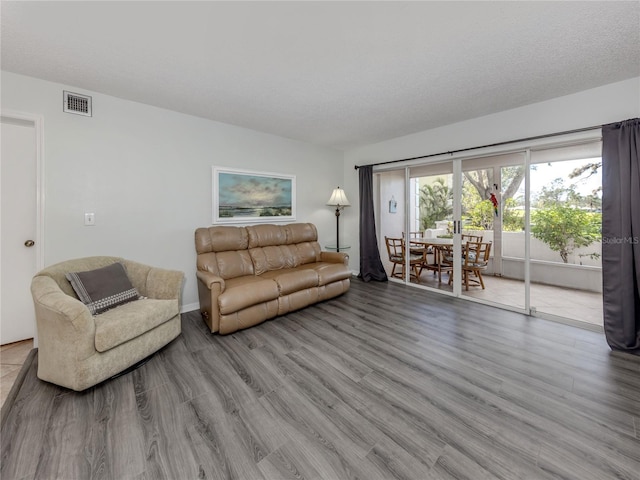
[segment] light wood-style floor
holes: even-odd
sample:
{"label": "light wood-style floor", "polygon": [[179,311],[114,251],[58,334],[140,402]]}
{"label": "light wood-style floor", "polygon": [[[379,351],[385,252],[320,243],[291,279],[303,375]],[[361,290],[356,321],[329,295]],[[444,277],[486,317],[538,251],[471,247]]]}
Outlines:
{"label": "light wood-style floor", "polygon": [[30,351],[33,347],[33,339],[21,341],[0,346],[0,406],[3,405]]}
{"label": "light wood-style floor", "polygon": [[640,479],[640,357],[611,352],[601,334],[391,283],[363,283],[354,278],[350,292],[342,296],[228,336],[211,335],[196,312],[183,315],[183,334],[139,369],[79,394],[38,380],[35,375],[36,357],[2,428],[1,479],[197,479],[461,479]]}

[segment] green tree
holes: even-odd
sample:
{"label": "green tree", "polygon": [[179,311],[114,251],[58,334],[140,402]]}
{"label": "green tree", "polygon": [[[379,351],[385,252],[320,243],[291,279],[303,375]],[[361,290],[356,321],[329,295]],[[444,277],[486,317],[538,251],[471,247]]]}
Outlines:
{"label": "green tree", "polygon": [[486,199],[486,198],[481,197],[474,185],[464,177],[462,184],[462,197],[461,199],[462,215],[468,217],[476,205]]}
{"label": "green tree", "polygon": [[483,200],[474,204],[464,217],[465,217],[465,229],[472,230],[490,230],[493,228],[494,212],[493,204],[488,200]]}
{"label": "green tree", "polygon": [[[465,182],[469,182],[475,189],[481,200],[485,200],[489,199],[495,184],[493,173],[493,168],[464,172],[464,178]],[[503,167],[501,173],[501,182],[504,187],[501,197],[502,196],[503,201],[513,197],[518,190],[525,176],[525,169],[523,165],[517,166]]]}
{"label": "green tree", "polygon": [[453,191],[446,184],[444,178],[438,177],[433,183],[422,186],[420,190],[419,208],[421,229],[434,228],[436,223],[434,222],[450,218],[453,213]]}
{"label": "green tree", "polygon": [[568,263],[568,257],[576,248],[585,247],[601,239],[601,214],[582,210],[574,206],[558,203],[532,212],[531,217],[532,222],[531,231],[534,237],[544,242],[554,251],[558,251],[564,263]]}
{"label": "green tree", "polygon": [[534,237],[544,242],[554,251],[558,251],[564,263],[568,263],[568,257],[576,248],[585,247],[601,239],[601,213],[597,212],[600,202],[596,192],[592,195],[584,196],[577,192],[575,184],[565,186],[563,178],[556,178],[551,184],[542,188],[535,202],[537,209],[531,213],[531,231]]}
{"label": "green tree", "polygon": [[570,178],[577,178],[581,177],[586,174],[583,178],[587,178],[593,175],[598,173],[598,171],[602,166],[602,161],[597,161],[599,162],[594,162],[585,164],[573,170],[569,177]]}
{"label": "green tree", "polygon": [[[488,169],[464,172],[463,181],[462,214],[468,223],[465,228],[490,230],[494,228],[495,213],[490,200],[491,192],[495,193],[493,173],[494,169]],[[523,166],[502,167],[501,174],[501,181],[504,186],[501,196],[503,207],[502,229],[508,231],[521,231],[524,227],[524,220],[521,212],[512,209],[518,205],[514,198],[525,176],[525,170]]]}
{"label": "green tree", "polygon": [[515,208],[519,206],[518,201],[513,198],[509,198],[504,201],[502,224],[503,231],[524,231],[524,210]]}

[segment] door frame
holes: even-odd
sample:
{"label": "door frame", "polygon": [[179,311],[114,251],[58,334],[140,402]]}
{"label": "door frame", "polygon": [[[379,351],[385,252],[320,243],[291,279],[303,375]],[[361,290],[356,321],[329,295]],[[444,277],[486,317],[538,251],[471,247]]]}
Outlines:
{"label": "door frame", "polygon": [[[36,162],[36,232],[35,236],[36,258],[36,270],[38,271],[44,268],[44,250],[45,228],[45,220],[44,216],[45,208],[45,191],[44,186],[45,182],[44,171],[44,119],[42,115],[33,114],[6,109],[0,109],[0,117],[28,122],[33,124],[35,132]],[[37,329],[34,330],[34,348],[38,347]]]}

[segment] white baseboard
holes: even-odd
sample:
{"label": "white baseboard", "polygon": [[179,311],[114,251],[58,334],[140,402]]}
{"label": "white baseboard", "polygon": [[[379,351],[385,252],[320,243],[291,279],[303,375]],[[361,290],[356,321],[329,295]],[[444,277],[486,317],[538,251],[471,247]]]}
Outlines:
{"label": "white baseboard", "polygon": [[184,313],[196,310],[199,310],[200,306],[199,303],[191,303],[189,304],[183,304],[180,309],[180,313]]}

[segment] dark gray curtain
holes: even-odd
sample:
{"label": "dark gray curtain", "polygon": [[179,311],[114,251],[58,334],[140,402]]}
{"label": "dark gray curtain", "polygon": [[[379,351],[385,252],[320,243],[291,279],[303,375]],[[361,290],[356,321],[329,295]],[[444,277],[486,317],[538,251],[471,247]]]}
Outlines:
{"label": "dark gray curtain", "polygon": [[640,119],[637,118],[603,126],[602,182],[603,186],[602,258],[604,329],[608,344],[612,349],[640,354],[640,163],[639,155],[640,147]]}
{"label": "dark gray curtain", "polygon": [[387,281],[388,279],[380,257],[376,233],[373,196],[373,166],[363,166],[359,168],[359,191],[360,213],[359,245],[360,249],[360,269],[359,278],[366,282],[373,280],[380,281]]}

